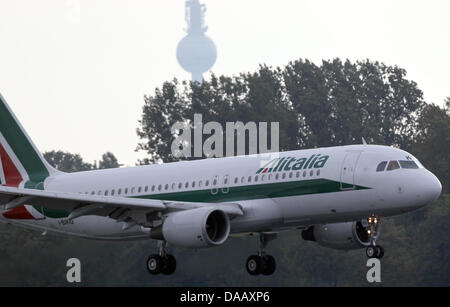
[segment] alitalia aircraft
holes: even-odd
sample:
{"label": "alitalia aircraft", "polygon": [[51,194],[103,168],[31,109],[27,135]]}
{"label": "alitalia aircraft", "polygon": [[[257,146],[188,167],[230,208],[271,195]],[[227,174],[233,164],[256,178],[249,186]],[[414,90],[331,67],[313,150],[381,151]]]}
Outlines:
{"label": "alitalia aircraft", "polygon": [[4,222],[38,230],[101,240],[159,239],[159,251],[147,259],[146,267],[151,274],[172,274],[176,267],[176,259],[167,252],[168,246],[190,248],[203,248],[219,246],[231,236],[246,234],[259,234],[259,250],[247,259],[246,268],[251,275],[269,275],[275,272],[275,259],[266,252],[267,243],[276,238],[278,232],[294,229],[301,231],[302,239],[314,241],[323,246],[338,249],[366,248],[368,258],[382,258],[384,249],[376,243],[379,233],[380,218],[405,213],[425,206],[437,199],[441,192],[441,185],[438,179],[411,154],[396,148],[366,144],[234,157],[72,173],[63,173],[50,166],[32,142],[1,95],[0,97],[0,219]]}

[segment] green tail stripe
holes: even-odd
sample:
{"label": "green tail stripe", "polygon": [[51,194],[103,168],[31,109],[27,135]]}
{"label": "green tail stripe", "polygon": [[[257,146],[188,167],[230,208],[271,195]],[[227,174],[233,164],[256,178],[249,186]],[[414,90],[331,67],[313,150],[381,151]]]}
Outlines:
{"label": "green tail stripe", "polygon": [[44,181],[49,176],[49,172],[24,133],[6,106],[5,101],[0,101],[0,132],[1,132],[11,148],[20,161],[27,173],[30,181],[25,184],[25,188],[39,188],[35,185]]}

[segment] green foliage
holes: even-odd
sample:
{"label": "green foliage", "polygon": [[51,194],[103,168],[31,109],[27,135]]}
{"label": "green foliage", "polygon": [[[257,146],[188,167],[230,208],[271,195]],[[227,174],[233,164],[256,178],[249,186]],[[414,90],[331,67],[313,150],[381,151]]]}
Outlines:
{"label": "green foliage", "polygon": [[99,169],[104,169],[117,168],[121,166],[118,161],[116,157],[110,152],[108,152],[102,155],[102,160],[99,161]]}
{"label": "green foliage", "polygon": [[306,125],[305,129],[311,130],[311,136],[316,146],[348,145],[360,141],[363,136],[372,143],[394,145],[407,149],[413,137],[417,114],[424,105],[421,92],[417,87],[416,83],[405,79],[406,71],[398,67],[387,66],[383,63],[366,61],[360,61],[353,63],[347,60],[344,64],[339,58],[332,61],[324,61],[320,67],[308,61],[301,60],[289,63],[284,72],[284,78],[286,86],[286,92],[292,103],[293,107],[304,120]]}
{"label": "green foliage", "polygon": [[80,155],[76,154],[73,154],[61,151],[52,151],[44,153],[45,159],[54,167],[59,170],[65,172],[69,172],[85,171],[94,169],[94,165],[84,162]]}
{"label": "green foliage", "polygon": [[446,193],[450,193],[450,135],[450,99],[447,98],[445,109],[435,105],[427,105],[422,112],[418,121],[418,132],[413,143],[413,152],[423,164],[435,174],[441,181],[443,185],[443,189]]}
{"label": "green foliage", "polygon": [[178,121],[191,123],[195,113],[202,114],[204,122],[217,121],[224,127],[226,122],[280,122],[280,150],[291,150],[308,147],[358,144],[363,136],[370,143],[393,145],[409,150],[417,128],[417,118],[425,104],[416,83],[406,79],[406,71],[396,66],[387,66],[379,62],[361,61],[354,63],[337,59],[332,61],[324,61],[320,67],[307,60],[292,61],[285,68],[273,68],[263,65],[255,73],[243,73],[235,77],[211,76],[211,81],[201,83],[180,83],[176,80],[164,83],[161,89],[156,89],[154,95],[146,96],[141,119],[137,133],[141,141],[136,149],[146,151],[150,157],[139,162],[144,164],[151,163],[154,158],[175,161],[171,151],[171,144],[175,137],[169,128]]}
{"label": "green foliage", "polygon": [[66,172],[71,172],[86,171],[90,170],[99,169],[116,168],[120,166],[116,157],[110,152],[103,154],[102,158],[99,162],[98,168],[96,162],[93,164],[85,162],[83,160],[79,154],[72,154],[67,152],[59,151],[51,151],[44,153],[44,157],[52,166],[61,171]]}

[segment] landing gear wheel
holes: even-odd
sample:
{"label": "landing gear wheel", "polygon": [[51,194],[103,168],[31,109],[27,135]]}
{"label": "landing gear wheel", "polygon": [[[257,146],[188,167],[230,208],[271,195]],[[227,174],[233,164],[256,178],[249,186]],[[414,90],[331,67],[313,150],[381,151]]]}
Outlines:
{"label": "landing gear wheel", "polygon": [[252,255],[247,259],[246,266],[247,272],[251,275],[258,275],[261,273],[262,267],[262,260],[260,256],[256,255]]}
{"label": "landing gear wheel", "polygon": [[384,256],[384,248],[381,246],[379,245],[377,246],[378,250],[377,258],[380,259]]}
{"label": "landing gear wheel", "polygon": [[276,262],[274,257],[270,255],[266,255],[262,257],[263,267],[262,274],[265,275],[271,275],[275,272],[276,268]]}
{"label": "landing gear wheel", "polygon": [[157,254],[154,254],[149,257],[147,261],[147,269],[150,274],[155,275],[159,274],[160,273],[162,268],[163,268],[163,261],[162,257]]}
{"label": "landing gear wheel", "polygon": [[366,254],[368,258],[376,258],[377,253],[377,249],[376,246],[368,246],[366,250]]}
{"label": "landing gear wheel", "polygon": [[382,246],[368,246],[366,250],[366,254],[368,258],[374,258],[381,259],[384,255],[384,250]]}
{"label": "landing gear wheel", "polygon": [[162,273],[166,275],[170,275],[174,273],[176,269],[176,260],[174,256],[169,254],[162,258],[163,262],[163,266],[161,270]]}
{"label": "landing gear wheel", "polygon": [[167,254],[166,250],[167,246],[167,241],[158,241],[159,254],[154,254],[149,257],[147,261],[147,269],[150,274],[156,275],[161,273],[165,275],[170,275],[174,273],[176,269],[176,260],[173,255]]}
{"label": "landing gear wheel", "polygon": [[247,272],[251,275],[260,275],[258,274],[267,275],[272,275],[276,268],[276,262],[273,256],[266,254],[265,249],[269,241],[271,241],[277,238],[277,233],[260,233],[259,242],[258,254],[249,256],[246,263],[246,268]]}

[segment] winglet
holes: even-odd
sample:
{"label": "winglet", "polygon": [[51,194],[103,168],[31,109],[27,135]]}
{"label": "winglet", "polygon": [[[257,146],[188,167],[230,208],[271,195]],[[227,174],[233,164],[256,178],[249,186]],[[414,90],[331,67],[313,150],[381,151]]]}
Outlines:
{"label": "winglet", "polygon": [[367,143],[365,139],[364,138],[363,136],[362,138],[362,144],[365,146],[367,146]]}

